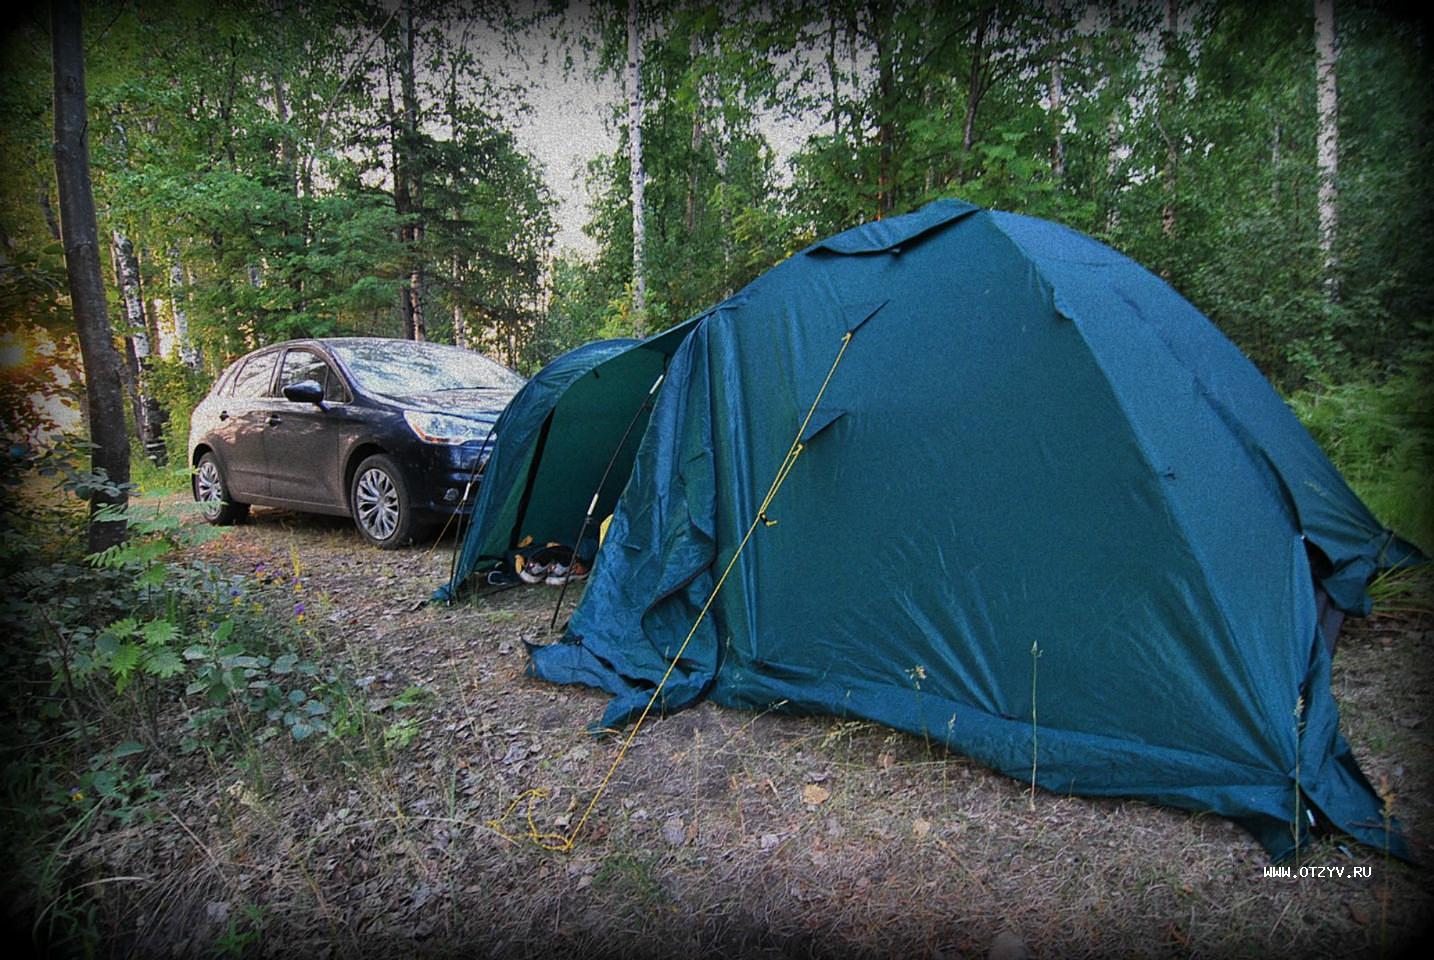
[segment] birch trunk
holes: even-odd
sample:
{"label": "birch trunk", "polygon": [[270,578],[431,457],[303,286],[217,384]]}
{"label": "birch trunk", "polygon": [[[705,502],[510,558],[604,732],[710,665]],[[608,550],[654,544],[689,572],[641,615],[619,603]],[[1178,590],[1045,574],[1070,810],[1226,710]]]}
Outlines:
{"label": "birch trunk", "polygon": [[1049,92],[1050,96],[1050,114],[1053,127],[1052,171],[1057,184],[1063,182],[1065,177],[1065,161],[1064,130],[1066,119],[1063,98],[1062,54],[1064,37],[1059,21],[1059,0],[1047,0],[1046,11],[1052,23],[1054,50],[1051,58]]}
{"label": "birch trunk", "polygon": [[148,375],[153,348],[141,287],[140,265],[132,243],[123,232],[117,230],[112,233],[112,245],[117,283],[120,288],[125,318],[126,355],[130,358],[133,383],[134,417],[136,435],[148,456],[158,462],[163,462],[162,409],[149,390]]}
{"label": "birch trunk", "polygon": [[645,332],[646,287],[644,201],[645,173],[643,164],[642,137],[643,102],[641,90],[641,51],[638,24],[638,0],[628,0],[627,31],[628,116],[633,242],[633,328],[635,336],[642,336]]}
{"label": "birch trunk", "polygon": [[1105,227],[1108,234],[1113,233],[1119,225],[1119,211],[1116,199],[1121,182],[1122,127],[1118,108],[1112,112],[1107,125],[1106,136],[1107,140],[1106,149],[1107,206]]}
{"label": "birch trunk", "polygon": [[[1166,147],[1166,160],[1163,172],[1164,196],[1162,207],[1162,234],[1169,239],[1176,235],[1177,219],[1175,204],[1177,181],[1178,149],[1173,127],[1177,79],[1173,62],[1176,48],[1179,15],[1178,0],[1165,0],[1163,14],[1161,37],[1162,62],[1161,67],[1161,128]],[[1160,273],[1168,279],[1170,270],[1166,265]]]}
{"label": "birch trunk", "polygon": [[95,512],[107,504],[127,505],[130,451],[125,425],[119,364],[107,311],[99,254],[99,243],[89,166],[84,49],[81,23],[82,9],[80,0],[53,0],[51,5],[54,141],[53,150],[60,210],[60,224],[71,303],[81,347],[92,451],[90,467],[120,486],[115,494],[97,491],[91,495],[87,542],[90,552],[99,552],[127,539],[126,523],[94,521]]}
{"label": "birch trunk", "polygon": [[178,355],[182,363],[191,369],[197,370],[200,364],[200,357],[191,337],[186,305],[187,287],[178,247],[174,245],[169,252],[170,262],[169,271],[171,306],[173,318],[175,346]]}
{"label": "birch trunk", "polygon": [[1317,142],[1319,243],[1323,262],[1324,283],[1328,298],[1332,301],[1338,297],[1336,242],[1338,222],[1338,99],[1337,76],[1337,31],[1335,19],[1334,0],[1314,0],[1318,129]]}
{"label": "birch trunk", "polygon": [[878,100],[881,118],[877,130],[878,174],[876,219],[882,219],[894,209],[894,170],[895,132],[892,116],[896,96],[892,45],[894,41],[889,32],[894,12],[885,5],[873,5],[871,9],[877,68]]}
{"label": "birch trunk", "polygon": [[[684,231],[690,236],[695,229],[697,218],[700,156],[704,143],[704,121],[708,104],[705,97],[707,76],[703,75],[698,80],[696,101],[694,107],[690,141],[690,155],[684,204]],[[689,40],[689,55],[694,67],[702,57],[702,40],[695,29]]]}
{"label": "birch trunk", "polygon": [[[415,216],[420,206],[419,185],[414,175],[416,165],[412,152],[418,134],[418,100],[416,86],[416,39],[413,0],[404,0],[405,26],[400,75],[403,107],[404,166],[410,216]],[[411,339],[422,341],[427,338],[423,304],[424,272],[419,250],[424,231],[423,225],[415,221],[407,228],[410,262],[410,268],[407,292],[409,301],[408,318],[411,323]]]}

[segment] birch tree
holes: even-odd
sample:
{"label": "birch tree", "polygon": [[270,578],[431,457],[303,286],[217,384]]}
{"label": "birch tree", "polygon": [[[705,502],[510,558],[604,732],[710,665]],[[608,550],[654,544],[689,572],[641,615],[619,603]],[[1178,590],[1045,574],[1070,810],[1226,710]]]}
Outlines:
{"label": "birch tree", "polygon": [[1338,297],[1335,244],[1338,219],[1338,95],[1336,57],[1337,34],[1335,21],[1334,0],[1314,0],[1318,131],[1317,138],[1319,244],[1323,260],[1324,282],[1327,296],[1331,301]]}
{"label": "birch tree", "polygon": [[641,83],[642,59],[638,15],[638,0],[629,0],[627,15],[627,61],[628,117],[632,218],[633,285],[633,332],[640,337],[645,329],[646,289],[644,203],[645,173],[643,162],[642,137],[643,101]]}
{"label": "birch tree", "polygon": [[131,240],[123,231],[113,230],[112,235],[112,251],[117,284],[120,290],[125,319],[123,332],[133,401],[135,434],[148,455],[158,458],[164,453],[160,419],[162,415],[158,403],[151,394],[148,382],[149,367],[154,348],[141,289],[140,263]]}

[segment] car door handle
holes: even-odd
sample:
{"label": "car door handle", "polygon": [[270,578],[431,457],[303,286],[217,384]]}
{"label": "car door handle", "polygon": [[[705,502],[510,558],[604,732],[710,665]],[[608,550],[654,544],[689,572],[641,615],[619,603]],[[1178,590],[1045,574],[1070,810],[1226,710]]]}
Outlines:
{"label": "car door handle", "polygon": [[281,424],[281,417],[276,414],[271,414],[267,419],[267,424],[271,426]]}

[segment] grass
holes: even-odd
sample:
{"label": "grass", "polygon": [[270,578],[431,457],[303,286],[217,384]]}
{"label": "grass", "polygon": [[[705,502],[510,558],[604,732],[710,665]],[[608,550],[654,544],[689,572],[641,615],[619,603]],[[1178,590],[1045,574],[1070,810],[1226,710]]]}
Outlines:
{"label": "grass", "polygon": [[171,460],[166,465],[161,466],[142,454],[135,454],[131,460],[131,481],[138,489],[140,497],[158,497],[189,493],[191,471],[185,464]]}
{"label": "grass", "polygon": [[1293,409],[1355,491],[1381,522],[1418,546],[1426,555],[1434,556],[1434,386],[1418,373],[1407,374],[1379,383],[1357,381],[1331,386],[1319,386],[1298,392],[1289,399]]}

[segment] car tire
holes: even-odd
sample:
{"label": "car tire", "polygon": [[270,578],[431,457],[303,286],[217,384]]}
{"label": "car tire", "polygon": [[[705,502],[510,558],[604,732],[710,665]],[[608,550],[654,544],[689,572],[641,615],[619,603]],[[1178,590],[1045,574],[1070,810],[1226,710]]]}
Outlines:
{"label": "car tire", "polygon": [[363,460],[354,473],[350,490],[350,506],[355,525],[365,539],[382,549],[392,549],[412,542],[418,529],[414,519],[411,499],[406,480],[393,459],[386,455],[376,454]]}
{"label": "car tire", "polygon": [[249,505],[235,501],[229,497],[227,481],[217,458],[211,453],[205,453],[199,460],[192,481],[192,489],[195,501],[201,505],[201,512],[208,523],[221,526],[236,523],[248,515]]}

